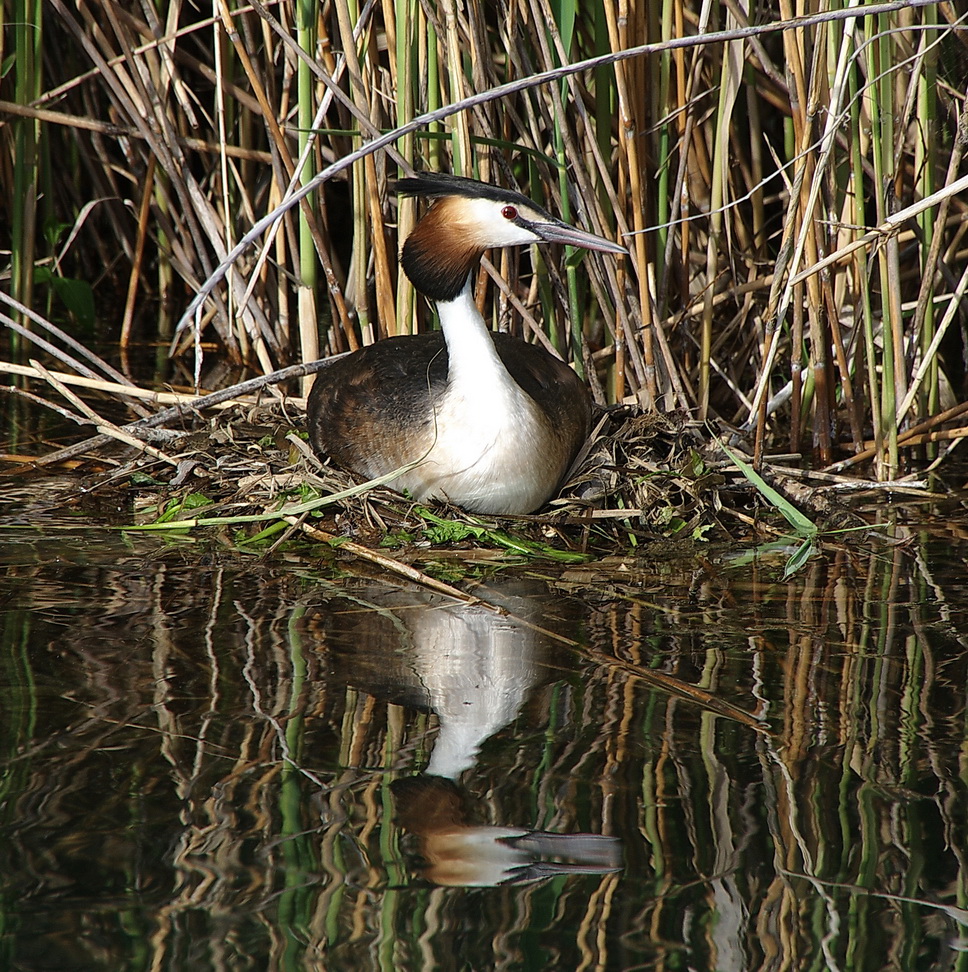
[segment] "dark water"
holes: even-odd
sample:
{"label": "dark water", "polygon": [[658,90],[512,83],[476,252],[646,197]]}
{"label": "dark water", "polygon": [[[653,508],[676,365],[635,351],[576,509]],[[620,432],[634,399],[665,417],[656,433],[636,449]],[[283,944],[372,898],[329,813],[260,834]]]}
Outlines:
{"label": "dark water", "polygon": [[762,970],[968,969],[968,785],[968,578],[965,535],[944,522],[885,531],[882,539],[829,547],[788,583],[774,564],[740,564],[720,549],[678,564],[651,565],[645,555],[569,570],[531,566],[481,580],[471,591],[488,604],[465,605],[390,580],[348,559],[330,562],[279,556],[272,563],[199,546],[46,523],[42,535],[26,513],[7,507],[0,528],[2,799],[0,967],[13,969]]}

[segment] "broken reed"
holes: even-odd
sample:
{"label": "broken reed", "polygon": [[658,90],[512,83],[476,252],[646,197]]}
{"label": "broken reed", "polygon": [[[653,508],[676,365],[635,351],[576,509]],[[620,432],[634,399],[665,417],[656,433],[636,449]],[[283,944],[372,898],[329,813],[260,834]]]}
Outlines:
{"label": "broken reed", "polygon": [[[747,26],[740,9],[726,4],[707,22],[702,4],[585,5],[518,0],[499,10],[399,3],[277,3],[258,9],[223,1],[207,19],[181,4],[70,6],[56,0],[46,5],[21,3],[4,36],[14,60],[5,80],[4,163],[17,179],[10,221],[13,293],[29,296],[32,282],[83,280],[93,285],[99,321],[123,342],[171,338],[173,323],[228,248],[301,181],[373,138],[429,110],[563,64],[656,42],[656,52],[582,72],[461,111],[366,157],[281,219],[260,247],[238,261],[205,309],[203,337],[222,355],[264,371],[292,361],[347,350],[384,336],[430,326],[429,314],[396,267],[396,249],[415,219],[412,200],[389,205],[388,181],[409,167],[451,170],[518,186],[564,218],[627,242],[632,258],[575,265],[507,251],[495,259],[510,288],[492,288],[489,312],[496,325],[539,336],[586,372],[598,397],[717,417],[755,431],[757,447],[810,453],[822,466],[873,445],[880,475],[893,476],[902,458],[898,430],[933,419],[964,397],[963,323],[955,312],[966,274],[962,200],[943,191],[956,180],[963,145],[965,33],[945,5],[913,5],[848,20],[834,12],[795,29],[671,46],[679,39]],[[850,251],[849,245],[904,207],[940,189],[939,201],[889,234]],[[185,331],[174,350],[182,381],[193,377],[193,340]],[[820,274],[803,272],[838,251],[846,251]],[[801,9],[781,1],[780,20],[791,23]],[[127,295],[123,315],[113,301],[118,288]]]}

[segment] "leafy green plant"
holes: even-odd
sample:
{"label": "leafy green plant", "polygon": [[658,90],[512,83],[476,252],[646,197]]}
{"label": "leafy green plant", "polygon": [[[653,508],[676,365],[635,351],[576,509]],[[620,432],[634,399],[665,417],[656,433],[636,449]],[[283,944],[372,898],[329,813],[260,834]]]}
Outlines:
{"label": "leafy green plant", "polygon": [[96,321],[94,292],[90,283],[85,280],[69,278],[57,275],[45,266],[39,266],[34,269],[34,283],[49,286],[52,292],[57,296],[85,334],[92,334]]}
{"label": "leafy green plant", "polygon": [[422,535],[432,543],[441,544],[472,540],[477,543],[499,548],[528,559],[546,559],[564,563],[582,563],[594,558],[589,554],[558,549],[544,543],[528,540],[514,535],[505,530],[487,526],[472,516],[442,518],[424,507],[417,506],[413,512],[428,524]]}
{"label": "leafy green plant", "polygon": [[755,487],[771,506],[783,516],[793,529],[795,538],[800,541],[799,545],[786,562],[783,575],[784,580],[796,573],[816,551],[819,527],[785,497],[767,483],[759,473],[736,453],[723,443],[719,443],[722,449],[741,471],[747,480]]}

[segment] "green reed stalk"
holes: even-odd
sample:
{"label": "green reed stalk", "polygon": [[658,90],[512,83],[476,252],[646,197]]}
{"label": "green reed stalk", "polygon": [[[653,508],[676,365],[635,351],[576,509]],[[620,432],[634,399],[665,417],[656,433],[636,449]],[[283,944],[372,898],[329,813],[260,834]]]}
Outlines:
{"label": "green reed stalk", "polygon": [[[939,133],[937,95],[937,53],[933,32],[926,31],[922,36],[922,45],[926,46],[918,79],[918,136],[915,142],[915,168],[918,174],[918,192],[922,199],[932,194],[937,187],[935,177],[938,160],[938,137]],[[924,358],[928,355],[936,330],[934,277],[936,270],[932,256],[937,208],[923,211],[918,218],[921,234],[919,251],[921,262],[921,284],[915,321],[923,314],[920,336],[921,353]],[[929,363],[925,382],[920,385],[918,419],[937,414],[940,409],[938,360],[935,356]],[[921,15],[925,24],[936,25],[938,14],[937,7],[930,6],[923,9]],[[929,457],[937,453],[937,444],[928,444],[926,450]]]}
{"label": "green reed stalk", "polygon": [[[369,260],[369,237],[368,192],[366,182],[366,160],[359,160],[353,163],[351,181],[351,197],[353,232],[350,291],[357,316],[361,338],[364,344],[372,343],[377,337],[370,312],[367,279]],[[359,14],[358,4],[353,0],[336,5],[340,39],[345,54],[350,85],[350,97],[358,110],[367,113],[368,101],[356,42],[353,36],[353,23],[357,22]],[[363,143],[362,135],[354,133],[351,144],[354,151]]]}
{"label": "green reed stalk", "polygon": [[[832,437],[835,419],[836,384],[831,357],[832,340],[831,319],[825,299],[824,289],[829,282],[813,274],[804,282],[805,308],[809,324],[811,369],[814,381],[813,410],[813,450],[823,465],[832,462]],[[807,173],[800,190],[800,211],[803,222],[803,252],[809,265],[815,263],[824,251],[823,213],[817,214],[811,205],[812,185],[824,178],[813,142],[812,104],[819,90],[824,89],[824,60],[821,53],[827,48],[826,27],[821,24],[814,39],[809,71],[805,76],[802,123],[802,150]]]}
{"label": "green reed stalk", "polygon": [[[826,67],[823,81],[829,93],[829,115],[824,124],[824,141],[817,190],[816,205],[821,205],[823,181],[832,189],[823,211],[824,223],[817,227],[816,237],[824,255],[837,246],[839,231],[834,229],[842,216],[846,198],[845,183],[849,180],[850,166],[836,144],[831,123],[837,120],[843,121],[852,43],[846,38],[842,24],[828,24],[826,30]],[[855,385],[855,370],[849,345],[845,340],[843,301],[848,292],[845,273],[831,278],[821,278],[820,285],[825,303],[824,309],[839,385],[835,386],[831,406],[836,409],[839,402],[846,411],[855,450],[863,447],[863,432]],[[832,362],[831,375],[833,381],[834,367]]]}
{"label": "green reed stalk", "polygon": [[[468,92],[465,82],[462,42],[458,30],[456,0],[443,0],[439,6],[443,14],[444,26],[444,44],[446,51],[446,67],[449,100],[456,101],[466,96]],[[451,138],[450,142],[453,160],[453,172],[471,174],[473,166],[473,157],[471,149],[468,112],[461,112],[451,118]]]}
{"label": "green reed stalk", "polygon": [[[440,108],[444,103],[444,93],[441,86],[445,71],[440,62],[440,55],[437,32],[432,22],[421,15],[420,22],[425,24],[426,29],[421,39],[419,72],[418,77],[427,77],[426,104],[421,110],[429,112]],[[441,143],[436,136],[445,130],[442,122],[433,122],[427,129],[431,136],[428,148],[428,156],[431,169],[440,170],[442,166]]]}
{"label": "green reed stalk", "polygon": [[[896,410],[901,375],[897,363],[901,333],[899,291],[892,291],[898,284],[895,242],[879,249],[877,263],[882,299],[882,350],[880,374],[881,434],[887,445],[887,456],[879,456],[877,462],[878,474],[884,478],[893,479],[899,467]],[[889,212],[886,177],[894,174],[893,147],[894,143],[892,73],[890,69],[892,54],[889,34],[883,34],[867,46],[868,78],[868,102],[871,121],[871,151],[874,173],[874,190],[877,223],[883,222]],[[889,25],[885,22],[867,18],[867,28],[870,35]]]}
{"label": "green reed stalk", "polygon": [[[613,67],[603,65],[596,68],[593,73],[594,115],[594,137],[597,143],[598,154],[607,159],[611,153],[611,133],[615,107],[614,100]],[[591,24],[591,34],[594,39],[594,55],[600,55],[609,51],[607,16],[603,4],[595,4],[593,8],[593,20]]]}
{"label": "green reed stalk", "polygon": [[734,72],[742,47],[730,42],[722,52],[719,85],[719,95],[715,119],[715,135],[713,148],[712,179],[709,204],[710,208],[709,232],[706,251],[706,274],[707,286],[705,290],[701,325],[698,396],[699,420],[705,420],[708,412],[710,392],[714,283],[718,276],[724,219],[723,208],[727,192],[727,171],[730,155],[729,138],[739,79]]}
{"label": "green reed stalk", "polygon": [[[853,314],[854,328],[860,336],[855,349],[855,372],[857,379],[854,385],[858,408],[862,414],[863,400],[861,369],[866,372],[867,404],[870,410],[876,448],[879,453],[883,446],[880,395],[877,374],[877,356],[871,290],[868,284],[868,263],[866,250],[860,249],[854,254],[848,273],[848,291],[853,297]],[[847,73],[848,115],[847,135],[848,141],[847,173],[845,187],[845,221],[853,238],[860,236],[868,222],[865,201],[865,179],[863,159],[864,133],[862,129],[862,102],[859,96],[861,79],[859,66],[854,62]]]}
{"label": "green reed stalk", "polygon": [[[14,134],[13,162],[14,174],[11,204],[12,295],[26,306],[32,306],[37,223],[38,159],[39,122],[29,118],[18,118],[13,122]],[[41,96],[43,76],[42,45],[43,31],[43,0],[14,0],[11,23],[14,40],[14,100],[19,105],[30,105]],[[12,343],[15,351],[21,342],[12,334]]]}
{"label": "green reed stalk", "polygon": [[[319,346],[316,302],[315,298],[318,266],[312,231],[306,211],[299,207],[299,273],[297,285],[298,309],[299,351],[303,362],[319,358]],[[313,137],[315,78],[308,64],[300,58],[297,65],[298,116],[299,131],[298,135],[299,157],[305,157],[300,174],[301,181],[306,182],[315,175],[315,152],[305,152]],[[298,0],[296,11],[297,42],[302,50],[314,56],[316,37],[316,3],[312,0]],[[307,393],[313,379],[303,378],[303,392]],[[311,196],[307,202],[311,210],[316,211],[314,200]]]}

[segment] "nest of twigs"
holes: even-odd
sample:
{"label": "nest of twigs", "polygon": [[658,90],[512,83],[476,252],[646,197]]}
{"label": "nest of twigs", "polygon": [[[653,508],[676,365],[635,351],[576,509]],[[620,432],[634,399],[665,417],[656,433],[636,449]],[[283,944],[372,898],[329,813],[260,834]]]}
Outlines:
{"label": "nest of twigs", "polygon": [[[604,412],[584,455],[559,497],[538,513],[526,516],[471,516],[458,509],[435,504],[421,506],[387,487],[362,488],[360,479],[313,456],[303,434],[303,414],[279,401],[269,400],[250,406],[236,405],[217,412],[185,414],[166,428],[144,432],[144,438],[156,454],[118,455],[116,444],[89,452],[74,474],[89,477],[85,494],[121,489],[134,498],[133,512],[138,523],[156,522],[165,511],[174,525],[190,519],[265,515],[270,520],[281,508],[312,496],[340,498],[302,517],[306,523],[332,536],[374,546],[395,546],[400,554],[413,558],[430,547],[468,550],[492,545],[491,531],[502,531],[548,550],[593,554],[611,553],[637,542],[659,538],[722,539],[729,535],[719,519],[730,477],[724,471],[729,462],[721,452],[717,457],[701,427],[679,415],[659,415],[624,406]],[[254,536],[265,525],[254,519],[242,531]],[[467,531],[443,529],[439,520],[473,527]]]}
{"label": "nest of twigs", "polygon": [[[204,410],[194,400],[98,438],[30,463],[44,469],[69,455],[75,478],[84,477],[84,498],[125,495],[117,504],[134,528],[179,530],[222,527],[231,544],[258,544],[273,549],[280,543],[307,539],[366,556],[378,549],[402,564],[450,557],[502,561],[537,558],[569,562],[651,549],[657,539],[680,546],[721,542],[758,542],[790,532],[783,503],[795,505],[809,517],[829,519],[832,490],[858,481],[762,463],[754,476],[741,449],[728,429],[717,433],[680,413],[660,414],[625,405],[603,410],[593,436],[560,495],[537,513],[525,516],[479,516],[438,504],[421,505],[385,487],[370,487],[348,473],[317,459],[306,441],[299,400],[263,397],[222,403],[218,412],[210,408],[222,394],[201,400]],[[810,521],[798,533],[801,539],[814,528]]]}

